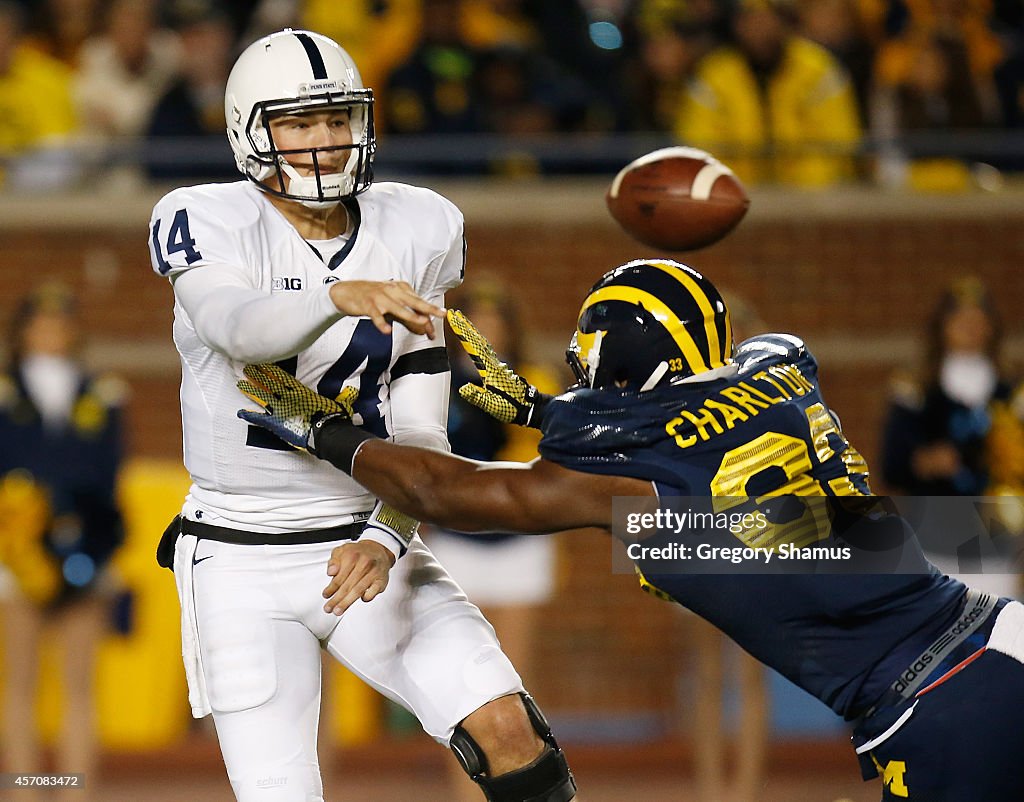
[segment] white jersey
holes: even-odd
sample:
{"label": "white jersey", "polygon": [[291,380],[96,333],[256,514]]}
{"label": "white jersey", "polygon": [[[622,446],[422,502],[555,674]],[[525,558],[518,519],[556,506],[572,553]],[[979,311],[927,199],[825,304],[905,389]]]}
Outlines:
{"label": "white jersey", "polygon": [[[440,374],[447,370],[440,339],[432,341],[396,325],[391,335],[382,335],[368,318],[341,317],[328,296],[330,283],[348,280],[406,280],[421,297],[441,304],[444,292],[460,284],[464,270],[463,219],[457,207],[430,190],[393,183],[378,183],[346,205],[356,224],[348,241],[327,263],[250,181],[182,188],[170,192],[155,206],[149,231],[153,270],[175,282],[173,338],[182,363],[181,399],[184,459],[193,481],[185,508],[186,516],[221,525],[270,533],[329,527],[348,523],[373,507],[374,498],[348,476],[312,456],[289,449],[266,432],[237,418],[237,410],[254,404],[235,388],[247,362],[277,361],[307,385],[332,398],[347,384],[359,388],[355,422],[381,436],[411,443],[410,427],[428,430],[419,444],[445,445],[443,412],[425,421],[414,391],[403,390],[401,406],[392,398],[394,382],[413,373]],[[242,325],[234,319],[234,299],[251,304],[254,298],[260,306],[260,326]],[[447,375],[435,375],[430,394],[446,393]],[[441,409],[436,398],[425,406]]]}

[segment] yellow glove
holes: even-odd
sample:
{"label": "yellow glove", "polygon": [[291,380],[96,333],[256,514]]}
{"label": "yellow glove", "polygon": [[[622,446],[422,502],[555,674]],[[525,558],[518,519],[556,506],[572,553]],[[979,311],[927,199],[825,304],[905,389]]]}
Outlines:
{"label": "yellow glove", "polygon": [[463,313],[458,310],[447,310],[447,321],[480,374],[482,386],[468,383],[459,388],[459,394],[465,400],[499,421],[540,428],[544,409],[552,397],[539,391],[500,360],[490,344]]}
{"label": "yellow glove", "polygon": [[315,423],[328,416],[342,416],[346,419],[352,419],[353,404],[358,395],[357,387],[345,386],[335,400],[327,398],[301,383],[298,379],[274,364],[253,364],[244,367],[245,378],[237,382],[238,389],[265,410],[260,412],[243,409],[238,411],[238,417],[248,422],[266,429],[290,445],[303,450],[309,450],[309,435]]}

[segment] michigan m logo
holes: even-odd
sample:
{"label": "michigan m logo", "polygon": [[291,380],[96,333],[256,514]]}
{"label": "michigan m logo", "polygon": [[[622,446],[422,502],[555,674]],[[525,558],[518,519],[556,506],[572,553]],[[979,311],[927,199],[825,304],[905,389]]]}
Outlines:
{"label": "michigan m logo", "polygon": [[884,769],[872,755],[872,760],[882,777],[883,787],[887,787],[892,796],[906,798],[910,795],[908,789],[904,782],[904,776],[906,769],[906,765],[904,761],[889,760]]}

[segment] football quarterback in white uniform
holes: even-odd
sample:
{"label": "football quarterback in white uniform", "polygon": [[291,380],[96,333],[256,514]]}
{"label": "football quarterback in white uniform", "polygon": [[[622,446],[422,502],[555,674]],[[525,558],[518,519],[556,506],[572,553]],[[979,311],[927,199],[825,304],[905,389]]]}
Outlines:
{"label": "football quarterback in white uniform", "polygon": [[[350,523],[353,515],[373,507],[373,499],[351,479],[338,490],[337,470],[277,449],[269,437],[252,442],[258,433],[233,416],[237,406],[236,380],[246,362],[287,361],[296,377],[330,397],[338,396],[345,385],[359,389],[355,405],[364,426],[381,435],[418,439],[423,445],[446,446],[443,406],[447,399],[443,348],[426,337],[397,326],[390,335],[380,332],[369,318],[343,317],[328,296],[333,282],[356,280],[408,282],[420,296],[439,303],[445,291],[460,284],[463,266],[462,221],[457,208],[433,192],[400,184],[375,184],[349,205],[354,229],[346,240],[307,242],[253,183],[242,182],[177,189],[164,197],[155,208],[152,226],[156,267],[175,281],[174,341],[181,355],[185,462],[194,482],[186,512],[203,511],[203,521],[223,517],[237,526],[273,532]],[[190,248],[161,257],[159,237],[176,226]]]}
{"label": "football quarterback in white uniform", "polygon": [[[429,190],[398,184],[372,184],[373,100],[347,53],[325,36],[288,30],[260,39],[240,55],[225,91],[228,137],[246,182],[178,188],[154,208],[149,234],[153,268],[174,287],[174,341],[181,357],[184,458],[193,482],[181,514],[162,539],[162,564],[173,566],[181,600],[183,654],[194,716],[213,714],[232,787],[238,800],[313,802],[324,799],[316,755],[321,646],[374,687],[416,714],[427,733],[451,749],[488,798],[500,802],[572,800],[576,786],[549,728],[495,639],[493,630],[415,535],[415,522],[384,506],[346,475],[235,417],[244,399],[235,386],[247,363],[275,362],[320,394],[352,403],[359,426],[397,442],[445,449],[449,367],[430,315],[441,315],[444,292],[462,282],[465,256],[462,217],[456,206]],[[321,592],[330,559],[332,575]]]}

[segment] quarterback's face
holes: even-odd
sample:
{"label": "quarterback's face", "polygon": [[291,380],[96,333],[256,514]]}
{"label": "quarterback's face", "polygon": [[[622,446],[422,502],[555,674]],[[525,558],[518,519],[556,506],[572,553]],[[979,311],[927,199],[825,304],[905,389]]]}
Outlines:
{"label": "quarterback's face", "polygon": [[353,144],[349,109],[338,109],[283,113],[270,119],[269,128],[278,151],[306,151],[284,155],[288,162],[303,176],[314,175],[314,158],[309,151],[317,149],[340,148],[336,150],[319,150],[316,155],[316,161],[322,174],[340,172],[351,152],[345,147]]}

